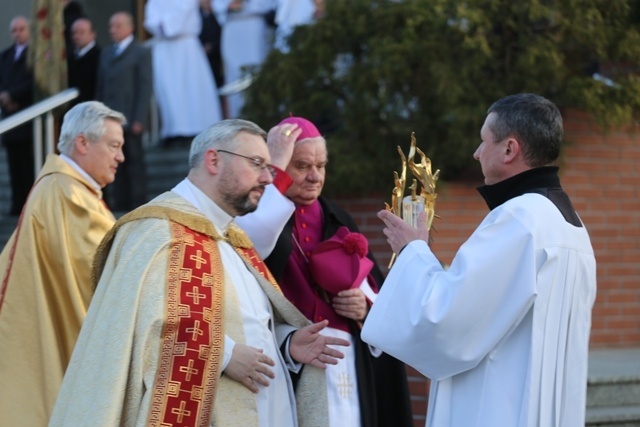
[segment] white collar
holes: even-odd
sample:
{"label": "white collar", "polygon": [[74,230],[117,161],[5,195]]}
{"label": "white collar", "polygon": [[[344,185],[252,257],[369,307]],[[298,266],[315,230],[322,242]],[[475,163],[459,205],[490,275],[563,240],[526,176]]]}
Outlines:
{"label": "white collar", "polygon": [[102,191],[100,185],[70,157],[66,155],[61,153],[60,158],[67,162],[71,167],[84,177],[95,190],[99,194],[99,198],[102,198]]}
{"label": "white collar", "polygon": [[83,56],[96,45],[96,43],[94,39],[93,41],[92,41],[84,47],[76,51],[76,56],[79,58]]}
{"label": "white collar", "polygon": [[116,44],[118,48],[118,53],[122,53],[132,42],[134,37],[132,36],[134,35],[129,35],[129,36],[125,38]]}
{"label": "white collar", "polygon": [[228,214],[194,184],[188,179],[187,177],[171,190],[185,199],[200,211],[206,217],[211,221],[219,233],[223,235],[227,228],[233,222],[234,217]]}

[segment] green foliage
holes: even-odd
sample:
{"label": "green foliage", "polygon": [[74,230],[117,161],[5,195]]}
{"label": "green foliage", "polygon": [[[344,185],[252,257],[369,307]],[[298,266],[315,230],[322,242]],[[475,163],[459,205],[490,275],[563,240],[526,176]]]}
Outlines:
{"label": "green foliage", "polygon": [[[327,138],[330,160],[326,191],[334,195],[390,191],[393,186],[392,172],[400,167],[397,145],[407,152],[413,130],[419,145],[442,172],[442,180],[454,179],[475,166],[472,154],[479,142],[479,131],[489,105],[502,96],[520,92],[535,92],[547,97],[562,107],[576,107],[593,113],[604,124],[628,123],[637,117],[640,107],[640,79],[635,73],[636,59],[640,57],[640,33],[637,26],[637,0],[403,0],[328,0],[326,17],[313,25],[298,28],[290,38],[290,53],[271,52],[249,90],[245,116],[268,128],[292,113],[314,121]],[[611,87],[591,78],[595,64],[617,84]]]}

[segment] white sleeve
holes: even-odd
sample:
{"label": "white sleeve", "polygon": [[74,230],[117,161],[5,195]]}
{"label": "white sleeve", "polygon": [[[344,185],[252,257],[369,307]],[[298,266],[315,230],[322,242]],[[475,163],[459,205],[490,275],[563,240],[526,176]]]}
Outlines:
{"label": "white sleeve", "polygon": [[272,252],[279,237],[283,229],[295,211],[295,204],[285,196],[273,185],[268,185],[258,205],[257,210],[253,212],[240,217],[236,217],[235,222],[239,226],[245,231],[252,241],[259,255],[264,259]]}
{"label": "white sleeve", "polygon": [[365,321],[361,336],[364,341],[403,361],[431,379],[439,380],[474,368],[506,336],[517,326],[533,304],[536,296],[536,264],[534,260],[534,239],[525,226],[510,215],[503,215],[495,221],[485,221],[458,251],[449,269],[445,271],[425,241],[414,241],[407,245],[399,255]]}

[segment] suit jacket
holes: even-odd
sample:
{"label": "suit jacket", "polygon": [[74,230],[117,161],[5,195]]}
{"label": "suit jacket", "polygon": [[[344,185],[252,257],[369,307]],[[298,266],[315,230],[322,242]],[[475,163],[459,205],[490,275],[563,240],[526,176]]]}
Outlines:
{"label": "suit jacket", "polygon": [[151,51],[134,40],[123,52],[116,56],[114,47],[110,46],[102,50],[99,63],[96,94],[96,99],[102,102],[109,107],[124,114],[128,123],[127,127],[134,122],[140,122],[146,126],[148,122],[152,87]]}
{"label": "suit jacket", "polygon": [[[8,111],[2,108],[2,118],[7,117],[29,106],[33,103],[33,74],[27,67],[28,46],[22,51],[17,61],[14,61],[15,51],[15,45],[14,45],[0,53],[0,92],[8,91],[13,101],[19,105],[17,111]],[[5,133],[2,137],[2,141],[6,143],[10,142],[19,141],[30,140],[32,136],[31,124],[27,123],[9,132]]]}
{"label": "suit jacket", "polygon": [[101,50],[100,46],[96,44],[81,57],[76,58],[73,52],[69,52],[67,57],[68,67],[68,83],[69,87],[76,87],[79,91],[79,97],[72,101],[72,106],[85,101],[95,100],[96,94],[97,76]]}

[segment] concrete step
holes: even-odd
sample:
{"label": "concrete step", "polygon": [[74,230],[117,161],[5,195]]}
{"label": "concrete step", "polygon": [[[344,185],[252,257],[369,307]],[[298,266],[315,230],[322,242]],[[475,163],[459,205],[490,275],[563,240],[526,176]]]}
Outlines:
{"label": "concrete step", "polygon": [[145,150],[145,159],[148,179],[147,182],[147,191],[149,200],[160,194],[171,189],[183,179],[187,174],[189,169],[188,165],[189,145],[185,140],[185,142],[172,144],[166,147],[155,146],[149,147]]}
{"label": "concrete step", "polygon": [[610,426],[621,427],[640,426],[640,349],[600,349],[590,351],[587,403],[586,425],[590,427],[601,427]]}
{"label": "concrete step", "polygon": [[606,406],[591,408],[587,408],[586,415],[586,421],[585,426],[592,427],[636,427],[640,426],[640,405],[633,405],[631,406]]}

